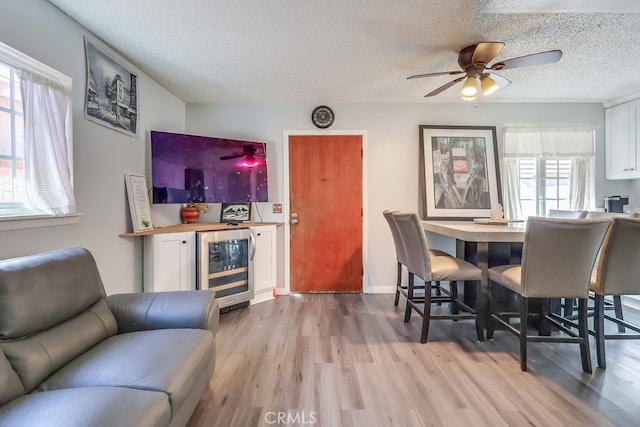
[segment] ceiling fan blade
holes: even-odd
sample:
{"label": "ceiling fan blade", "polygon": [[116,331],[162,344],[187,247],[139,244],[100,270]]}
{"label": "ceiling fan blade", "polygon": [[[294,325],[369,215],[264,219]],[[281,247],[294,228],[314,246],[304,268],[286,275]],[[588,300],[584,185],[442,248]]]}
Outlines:
{"label": "ceiling fan blade", "polygon": [[414,79],[428,77],[444,75],[455,75],[463,73],[463,71],[462,70],[459,70],[455,71],[439,72],[431,73],[413,75],[406,78],[408,79]]}
{"label": "ceiling fan blade", "polygon": [[228,160],[238,158],[245,156],[245,154],[243,153],[241,154],[236,154],[224,156],[220,156],[219,159],[222,160]]}
{"label": "ceiling fan blade", "polygon": [[511,81],[500,75],[495,73],[484,73],[486,74],[490,77],[497,83],[500,88],[504,88],[510,85]]}
{"label": "ceiling fan blade", "polygon": [[473,53],[471,63],[476,64],[480,63],[487,64],[491,61],[500,53],[504,46],[504,43],[500,42],[482,42],[477,44],[475,49]]}
{"label": "ceiling fan blade", "polygon": [[558,50],[552,50],[552,51],[536,53],[499,62],[494,64],[487,69],[498,70],[509,69],[541,65],[554,63],[560,60],[562,56],[562,51]]}
{"label": "ceiling fan blade", "polygon": [[456,79],[446,84],[441,86],[425,95],[425,97],[429,97],[434,96],[442,92],[463,80],[467,77],[465,76],[457,78]]}

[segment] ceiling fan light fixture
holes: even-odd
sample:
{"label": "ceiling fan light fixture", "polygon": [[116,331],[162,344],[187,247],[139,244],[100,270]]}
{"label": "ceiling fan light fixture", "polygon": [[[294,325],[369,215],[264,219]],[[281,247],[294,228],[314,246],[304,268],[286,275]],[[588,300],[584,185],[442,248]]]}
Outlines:
{"label": "ceiling fan light fixture", "polygon": [[487,96],[495,92],[499,87],[499,86],[495,80],[488,75],[484,75],[486,76],[481,77],[480,82],[481,89],[484,96]]}
{"label": "ceiling fan light fixture", "polygon": [[260,165],[260,161],[254,156],[250,154],[248,155],[247,155],[242,159],[241,164],[242,166],[248,168],[252,168],[257,166]]}
{"label": "ceiling fan light fixture", "polygon": [[477,86],[477,82],[475,77],[469,76],[465,81],[462,88],[462,96],[465,97],[476,97],[478,89]]}

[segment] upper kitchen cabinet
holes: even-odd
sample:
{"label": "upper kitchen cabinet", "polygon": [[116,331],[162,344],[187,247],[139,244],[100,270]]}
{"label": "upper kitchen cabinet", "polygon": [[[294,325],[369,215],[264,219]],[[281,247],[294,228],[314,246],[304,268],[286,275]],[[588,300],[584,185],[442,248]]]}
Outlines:
{"label": "upper kitchen cabinet", "polygon": [[636,100],[605,109],[605,165],[606,179],[612,180],[619,179],[633,179],[640,178],[640,100]]}

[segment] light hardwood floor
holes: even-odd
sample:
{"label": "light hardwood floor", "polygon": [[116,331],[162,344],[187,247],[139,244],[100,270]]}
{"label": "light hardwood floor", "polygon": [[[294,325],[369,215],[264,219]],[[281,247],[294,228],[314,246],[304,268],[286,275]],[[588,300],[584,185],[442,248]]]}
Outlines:
{"label": "light hardwood floor", "polygon": [[592,338],[593,375],[583,374],[577,345],[537,343],[529,344],[529,372],[520,372],[517,338],[503,331],[497,331],[494,342],[477,343],[472,321],[432,321],[428,344],[419,344],[421,317],[414,315],[409,325],[403,323],[404,300],[397,309],[393,307],[393,295],[343,294],[305,294],[287,296],[222,315],[217,341],[217,362],[214,374],[190,422],[189,427],[294,425],[337,426],[633,426],[640,425],[640,341],[607,341],[607,370],[597,369]]}

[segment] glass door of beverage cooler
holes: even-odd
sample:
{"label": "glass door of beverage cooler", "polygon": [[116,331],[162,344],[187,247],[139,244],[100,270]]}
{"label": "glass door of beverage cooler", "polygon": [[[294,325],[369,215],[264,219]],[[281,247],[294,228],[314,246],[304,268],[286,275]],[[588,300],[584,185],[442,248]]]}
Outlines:
{"label": "glass door of beverage cooler", "polygon": [[197,280],[199,289],[208,289],[214,291],[221,308],[227,307],[241,303],[247,302],[254,297],[253,276],[253,257],[255,253],[255,244],[252,230],[248,229],[200,232],[197,233],[198,245],[198,257]]}

